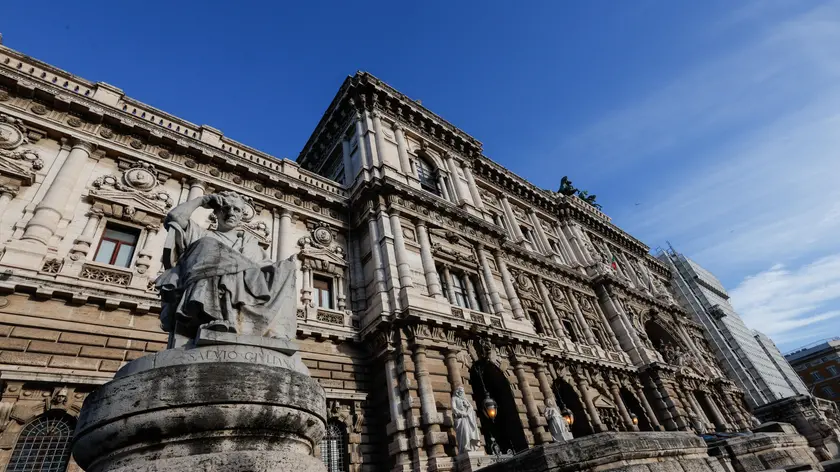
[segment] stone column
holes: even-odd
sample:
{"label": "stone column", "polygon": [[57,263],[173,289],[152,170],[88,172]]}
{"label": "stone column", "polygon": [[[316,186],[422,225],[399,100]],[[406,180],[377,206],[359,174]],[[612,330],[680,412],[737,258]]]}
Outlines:
{"label": "stone column", "polygon": [[413,170],[411,168],[410,160],[408,155],[407,148],[403,126],[398,122],[394,122],[392,126],[397,143],[401,170],[406,176],[415,177]]}
{"label": "stone column", "polygon": [[606,427],[601,422],[599,414],[594,404],[593,399],[590,394],[589,385],[588,381],[584,379],[579,379],[578,382],[579,388],[582,394],[582,399],[592,422],[593,431],[596,433],[606,431]]}
{"label": "stone column", "polygon": [[492,306],[491,306],[493,313],[500,316],[503,314],[504,310],[491,268],[487,259],[486,254],[482,245],[476,245],[476,253],[484,278]]}
{"label": "stone column", "polygon": [[11,200],[13,200],[18,193],[18,189],[7,185],[0,185],[0,216],[1,218]]}
{"label": "stone column", "polygon": [[72,195],[73,190],[77,183],[88,159],[96,147],[92,144],[82,141],[77,141],[72,147],[70,152],[52,183],[47,190],[41,201],[37,204],[32,217],[27,223],[21,240],[47,245],[54,234],[62,217],[62,213]]}
{"label": "stone column", "polygon": [[724,431],[727,429],[726,422],[722,416],[714,402],[712,400],[707,392],[702,392],[701,396],[709,409],[712,415],[711,419],[715,425],[718,431]]}
{"label": "stone column", "polygon": [[271,225],[270,244],[269,250],[271,255],[274,260],[279,261],[280,260],[279,238],[280,216],[278,208],[270,208],[272,219]]}
{"label": "stone column", "polygon": [[569,243],[575,250],[577,258],[584,266],[588,266],[594,263],[594,261],[590,256],[584,246],[583,242],[579,241],[579,237],[575,230],[574,224],[563,221],[561,225],[562,230],[568,239]]}
{"label": "stone column", "polygon": [[376,150],[376,154],[378,158],[377,166],[386,163],[383,155],[384,145],[384,141],[380,117],[381,116],[379,110],[375,109],[370,113],[372,120]]}
{"label": "stone column", "polygon": [[640,384],[635,384],[636,395],[642,406],[645,410],[648,420],[653,428],[660,431],[664,430],[659,421],[654,411],[648,401],[645,394],[644,390]]}
{"label": "stone column", "polygon": [[[387,293],[387,285],[385,281],[385,273],[383,265],[383,258],[381,252],[379,233],[375,214],[368,215],[368,223],[371,252],[371,258],[374,269],[375,291],[379,296]],[[387,296],[383,300],[383,304],[387,302]],[[383,310],[388,310],[388,306],[383,306]]]}
{"label": "stone column", "polygon": [[415,376],[417,381],[418,393],[420,397],[421,415],[421,423],[427,436],[424,442],[426,446],[427,455],[430,460],[444,454],[443,445],[438,443],[436,437],[440,431],[440,419],[436,407],[433,390],[429,376],[426,353],[426,347],[421,345],[414,345]]}
{"label": "stone column", "polygon": [[426,224],[423,220],[416,223],[417,236],[420,247],[421,261],[423,268],[427,287],[429,295],[435,297],[441,296],[441,285],[431,250],[430,241]]}
{"label": "stone column", "polygon": [[439,173],[438,178],[438,184],[440,188],[442,198],[448,201],[452,201],[448,188],[446,180],[442,174],[443,173]]}
{"label": "stone column", "polygon": [[525,239],[523,234],[506,196],[502,194],[499,199],[506,216],[507,221],[508,221],[514,236],[517,242],[521,241]]}
{"label": "stone column", "polygon": [[529,421],[529,425],[535,439],[538,444],[544,442],[545,429],[540,423],[541,416],[538,409],[529,385],[523,363],[517,360],[514,365],[514,371],[518,381],[518,385],[523,397],[523,401],[525,405],[527,414]]}
{"label": "stone column", "polygon": [[176,206],[188,200],[189,185],[186,178],[181,178],[180,180],[181,188],[177,199]]}
{"label": "stone column", "polygon": [[142,243],[138,245],[138,256],[135,262],[135,266],[138,273],[142,274],[146,273],[151,266],[152,262],[155,257],[156,248],[150,247],[150,243],[157,234],[159,227],[156,225],[151,225],[146,227],[146,229]]}
{"label": "stone column", "polygon": [[352,166],[351,145],[347,139],[342,139],[342,154],[344,169],[344,187],[347,188],[351,187],[354,181],[355,176],[353,172]]}
{"label": "stone column", "polygon": [[466,284],[468,298],[470,303],[471,309],[481,311],[481,307],[478,301],[476,294],[475,288],[472,281],[469,276],[465,276],[465,280]]}
{"label": "stone column", "polygon": [[71,250],[69,256],[71,260],[82,260],[86,258],[92,246],[103,212],[97,209],[91,208],[88,214],[88,219],[80,236],[74,241],[74,245]]}
{"label": "stone column", "polygon": [[572,293],[569,297],[571,303],[576,317],[584,332],[588,344],[593,345],[599,345],[586,319],[583,315],[574,293]]}
{"label": "stone column", "polygon": [[535,374],[539,382],[540,388],[544,398],[544,402],[551,400],[556,403],[556,396],[552,388],[544,367],[542,364],[537,364],[534,366]]}
{"label": "stone column", "polygon": [[291,256],[294,252],[292,246],[293,242],[292,225],[292,211],[281,207],[280,212],[278,242],[278,260],[284,260]]}
{"label": "stone column", "polygon": [[568,336],[568,335],[563,328],[558,316],[554,308],[551,297],[541,277],[537,277],[537,287],[542,298],[546,310],[550,319],[551,324],[557,336]]}
{"label": "stone column", "polygon": [[197,179],[192,179],[194,180],[189,181],[189,191],[187,197],[187,201],[189,201],[205,195],[205,183]]}
{"label": "stone column", "polygon": [[623,420],[628,431],[639,431],[638,425],[633,425],[632,420],[624,402],[621,396],[620,388],[616,383],[612,383],[610,387],[611,392],[614,398],[614,400],[619,410],[619,412]]}
{"label": "stone column", "polygon": [[479,210],[484,211],[485,209],[484,205],[479,192],[472,171],[472,162],[464,162],[462,166],[467,182],[469,191],[472,197],[472,199],[475,205]]}
{"label": "stone column", "polygon": [[581,263],[579,259],[576,256],[574,252],[560,226],[556,221],[553,226],[554,231],[560,243],[559,245],[564,254],[565,259],[573,266]]}
{"label": "stone column", "polygon": [[305,307],[311,307],[312,297],[311,270],[308,262],[304,261],[301,267],[302,273],[302,284],[301,299]]}
{"label": "stone column", "polygon": [[610,323],[609,322],[600,306],[599,302],[597,300],[593,303],[593,307],[597,313],[603,324],[607,335],[613,347],[616,352],[622,352],[621,346]]}
{"label": "stone column", "polygon": [[453,280],[451,274],[448,264],[443,264],[444,277],[446,281],[447,295],[448,300],[451,305],[456,305],[456,301],[453,284]]}
{"label": "stone column", "polygon": [[516,293],[512,279],[512,277],[507,268],[507,265],[499,252],[495,253],[497,265],[501,273],[504,288],[512,309],[514,318],[518,320],[525,318],[525,314],[521,304],[521,302]]}
{"label": "stone column", "polygon": [[406,421],[402,413],[402,402],[399,381],[393,348],[391,348],[386,352],[385,370],[387,386],[387,392],[391,422],[386,427],[388,435],[394,439],[389,446],[389,450],[395,451],[390,455],[393,455],[399,471],[399,465],[405,465],[409,460],[406,450],[408,449],[408,442],[405,438]]}
{"label": "stone column", "polygon": [[467,201],[466,194],[467,193],[463,187],[462,182],[457,171],[458,164],[452,156],[447,153],[443,157],[449,171],[452,185],[457,200],[456,203],[460,205]]}
{"label": "stone column", "polygon": [[547,237],[544,231],[537,215],[532,209],[528,214],[537,236],[537,240],[539,244],[542,248],[541,252],[544,254],[549,255],[553,253]]}
{"label": "stone column", "polygon": [[372,160],[369,158],[365,144],[365,136],[362,122],[363,116],[360,112],[356,112],[355,126],[360,158],[362,167],[372,168],[373,166]]}
{"label": "stone column", "polygon": [[447,369],[448,379],[453,392],[459,387],[463,387],[463,382],[461,374],[460,367],[457,357],[459,351],[456,349],[448,349],[445,354],[445,362]]}
{"label": "stone column", "polygon": [[336,277],[336,287],[337,309],[341,311],[345,310],[347,305],[346,301],[345,286],[345,277],[340,275]]}
{"label": "stone column", "polygon": [[408,262],[408,254],[405,245],[400,216],[397,211],[391,210],[390,219],[393,234],[398,274],[401,289],[404,290],[414,286],[411,275],[410,266]]}

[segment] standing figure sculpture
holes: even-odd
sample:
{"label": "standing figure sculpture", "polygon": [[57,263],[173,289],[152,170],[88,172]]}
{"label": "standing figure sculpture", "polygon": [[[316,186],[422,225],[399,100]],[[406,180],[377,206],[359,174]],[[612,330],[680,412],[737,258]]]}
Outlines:
{"label": "standing figure sculpture", "polygon": [[554,442],[562,442],[574,438],[568,428],[568,425],[557,409],[553,400],[547,400],[544,415],[547,421],[547,425]]}
{"label": "standing figure sculpture", "polygon": [[[296,328],[295,301],[295,263],[291,258],[277,263],[273,262],[254,236],[238,227],[248,204],[236,192],[226,191],[218,194],[207,195],[183,203],[172,209],[166,217],[165,225],[169,232],[164,255],[164,264],[168,269],[155,281],[163,302],[163,308],[160,316],[162,329],[170,333],[169,347],[194,339],[200,328],[239,334],[289,339],[294,337]],[[213,209],[217,225],[215,230],[202,229],[190,216],[199,208]]]}
{"label": "standing figure sculpture", "polygon": [[451,402],[454,419],[458,451],[460,453],[478,450],[481,440],[475,411],[467,398],[463,387],[458,387],[452,397]]}

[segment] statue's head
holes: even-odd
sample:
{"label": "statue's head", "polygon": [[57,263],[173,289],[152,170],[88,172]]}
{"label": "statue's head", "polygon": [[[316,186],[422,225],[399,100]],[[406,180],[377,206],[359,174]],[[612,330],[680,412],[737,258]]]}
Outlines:
{"label": "statue's head", "polygon": [[459,397],[463,397],[465,395],[465,391],[463,387],[462,386],[458,386],[455,391],[455,395]]}
{"label": "statue's head", "polygon": [[552,407],[551,408],[555,407],[555,403],[553,400],[549,399],[547,399],[545,403],[546,408]]}
{"label": "statue's head", "polygon": [[217,224],[217,230],[222,232],[231,230],[237,227],[240,223],[245,212],[247,204],[243,198],[235,192],[231,191],[225,191],[218,193],[220,205],[213,209]]}

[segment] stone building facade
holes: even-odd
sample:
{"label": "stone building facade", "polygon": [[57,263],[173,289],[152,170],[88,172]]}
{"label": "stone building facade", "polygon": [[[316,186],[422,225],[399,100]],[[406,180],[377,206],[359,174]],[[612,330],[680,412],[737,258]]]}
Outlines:
{"label": "stone building facade", "polygon": [[[132,99],[110,84],[92,83],[0,45],[0,369],[0,466],[26,464],[30,450],[47,444],[55,457],[63,455],[84,398],[128,361],[166,347],[154,285],[167,235],[161,221],[172,206],[212,191],[236,190],[251,202],[242,230],[257,236],[277,259],[295,256],[298,262],[298,336],[304,361],[328,394],[329,427],[320,453],[332,470],[455,470],[457,453],[449,397],[461,385],[479,412],[487,395],[499,403],[495,422],[479,414],[486,449],[494,439],[502,450],[519,451],[551,440],[543,413],[549,399],[574,413],[573,433],[577,437],[604,431],[735,431],[751,425],[742,390],[725,378],[701,331],[668,291],[668,268],[649,254],[649,248],[613,224],[608,216],[581,200],[538,188],[484,156],[480,142],[369,74],[360,72],[344,82],[295,162],[279,160],[231,139],[209,126],[198,126]],[[192,216],[199,224],[213,225],[207,212]]]}

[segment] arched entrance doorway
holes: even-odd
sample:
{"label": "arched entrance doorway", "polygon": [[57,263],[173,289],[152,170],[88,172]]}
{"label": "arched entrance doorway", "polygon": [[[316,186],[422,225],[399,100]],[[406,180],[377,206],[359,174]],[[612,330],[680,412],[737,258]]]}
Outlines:
{"label": "arched entrance doorway", "polygon": [[582,404],[577,394],[571,385],[562,379],[557,379],[555,383],[555,393],[560,411],[565,407],[572,411],[575,419],[571,427],[571,432],[575,438],[585,436],[593,433]]}
{"label": "arched entrance doorway", "polygon": [[679,356],[682,350],[682,344],[657,322],[650,320],[644,325],[646,335],[650,340],[653,346],[660,354],[665,362],[669,364],[676,364]]}
{"label": "arched entrance doorway", "polygon": [[638,427],[640,431],[652,431],[653,429],[648,419],[646,412],[634,394],[627,389],[623,387],[620,390],[621,399],[630,414],[635,414],[638,419]]}
{"label": "arched entrance doorway", "polygon": [[[512,394],[509,383],[503,373],[492,363],[483,360],[476,362],[470,370],[470,379],[476,408],[484,438],[485,451],[491,455],[491,432],[502,452],[510,450],[516,452],[526,449],[528,446],[515,400]],[[497,415],[495,421],[490,420],[484,412],[484,402],[487,392],[498,404]]]}

